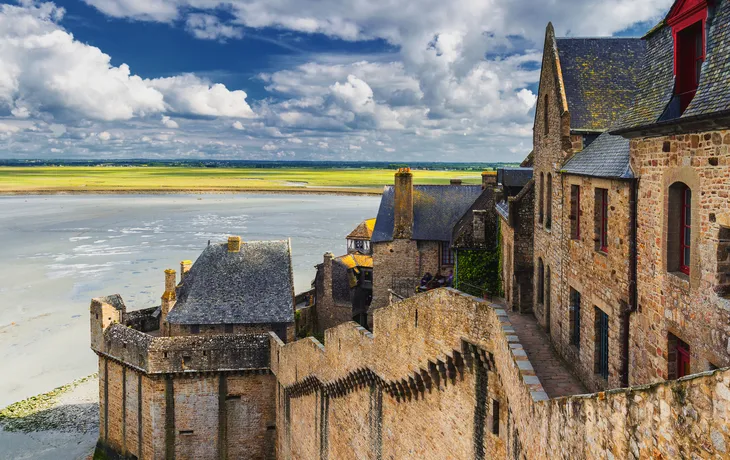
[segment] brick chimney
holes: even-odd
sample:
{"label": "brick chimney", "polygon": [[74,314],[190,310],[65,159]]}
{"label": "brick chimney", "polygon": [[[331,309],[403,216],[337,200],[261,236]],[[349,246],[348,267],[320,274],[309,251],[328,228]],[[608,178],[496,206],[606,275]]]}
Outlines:
{"label": "brick chimney", "polygon": [[180,262],[180,282],[182,283],[192,265],[192,261],[190,260],[184,260]]}
{"label": "brick chimney", "polygon": [[176,286],[176,271],[172,269],[165,269],[165,290],[161,298],[161,327],[166,323],[166,319],[168,314],[174,306],[176,302],[176,294],[175,290]]}
{"label": "brick chimney", "polygon": [[482,179],[482,191],[488,187],[493,187],[497,185],[497,176],[496,171],[484,171],[481,173]]}
{"label": "brick chimney", "polygon": [[394,220],[393,239],[411,239],[413,230],[413,193],[412,174],[409,168],[400,168],[395,175],[394,196]]}
{"label": "brick chimney", "polygon": [[228,252],[240,252],[242,242],[241,241],[241,237],[239,236],[229,236],[228,239]]}
{"label": "brick chimney", "polygon": [[323,267],[323,293],[325,301],[329,301],[333,298],[332,285],[332,263],[334,256],[332,252],[328,252],[324,254]]}

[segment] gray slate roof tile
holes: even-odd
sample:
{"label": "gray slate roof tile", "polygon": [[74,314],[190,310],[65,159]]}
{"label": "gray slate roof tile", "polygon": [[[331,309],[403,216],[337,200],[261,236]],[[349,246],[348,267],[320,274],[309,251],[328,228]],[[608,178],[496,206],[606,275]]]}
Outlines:
{"label": "gray slate roof tile", "polygon": [[240,252],[228,252],[226,243],[209,245],[200,255],[177,290],[177,302],[167,317],[170,324],[250,324],[294,322],[291,250],[289,241],[253,241],[242,243]]}
{"label": "gray slate roof tile", "polygon": [[616,178],[634,178],[630,165],[630,155],[629,140],[622,137],[603,133],[587,147],[573,156],[564,166],[562,171],[567,173],[597,177]]}
{"label": "gray slate roof tile", "polygon": [[639,69],[645,52],[645,43],[640,38],[556,38],[557,47],[571,120],[571,129],[576,130],[603,131],[613,124],[622,112],[631,105],[638,80]]}
{"label": "gray slate roof tile", "polygon": [[[413,189],[414,211],[413,240],[451,241],[452,228],[479,196],[482,191],[480,185],[414,185]],[[371,242],[393,241],[394,211],[394,186],[386,186],[383,193]]]}

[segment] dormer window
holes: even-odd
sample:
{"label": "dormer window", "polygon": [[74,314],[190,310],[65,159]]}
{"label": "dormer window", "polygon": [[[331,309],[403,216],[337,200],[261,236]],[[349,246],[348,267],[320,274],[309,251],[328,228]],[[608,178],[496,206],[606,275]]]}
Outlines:
{"label": "dormer window", "polygon": [[707,15],[707,0],[685,0],[677,2],[675,9],[671,11],[667,22],[672,28],[674,43],[674,57],[675,95],[679,101],[680,114],[684,112],[692,100],[699,85],[701,68],[705,58],[705,30]]}

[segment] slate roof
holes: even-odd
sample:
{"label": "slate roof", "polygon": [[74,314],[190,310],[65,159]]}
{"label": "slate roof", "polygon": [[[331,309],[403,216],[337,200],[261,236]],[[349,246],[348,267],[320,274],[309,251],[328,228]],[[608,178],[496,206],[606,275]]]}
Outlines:
{"label": "slate roof", "polygon": [[[413,240],[451,241],[451,234],[453,226],[470,207],[482,192],[480,185],[414,185],[413,189],[414,211]],[[376,242],[393,241],[394,214],[394,186],[386,186],[383,193],[371,241]]]}
{"label": "slate roof", "polygon": [[509,219],[509,207],[508,202],[504,201],[500,201],[495,204],[495,208],[500,215],[506,220],[508,221]]}
{"label": "slate roof", "polygon": [[177,290],[177,302],[166,319],[172,324],[253,324],[290,322],[294,320],[291,250],[289,241],[253,241],[242,242],[240,252],[228,252],[226,243],[209,245],[200,255]]}
{"label": "slate roof", "polygon": [[373,219],[368,219],[360,223],[351,233],[347,235],[346,239],[351,239],[370,240],[375,226],[376,218],[371,218]]}
{"label": "slate roof", "polygon": [[[656,124],[670,104],[674,90],[673,62],[674,58],[673,51],[674,47],[671,29],[664,21],[646,35],[647,53],[641,69],[639,87],[635,103],[612,129],[617,132],[628,132],[635,128]],[[706,46],[706,58],[702,68],[699,86],[696,94],[684,113],[677,120],[730,111],[730,2],[723,0],[715,3],[713,16],[713,7],[709,8],[711,15],[708,19],[709,31]]]}
{"label": "slate roof", "polygon": [[498,168],[497,172],[498,178],[498,183],[499,183],[506,187],[522,187],[533,177],[533,167],[514,167],[512,168]]}
{"label": "slate roof", "polygon": [[634,177],[630,165],[630,155],[629,140],[619,136],[603,133],[587,147],[573,156],[562,168],[562,172],[573,174],[598,177],[627,179]]}
{"label": "slate roof", "polygon": [[556,42],[567,100],[571,118],[571,130],[603,131],[611,126],[621,113],[631,105],[638,80],[638,74],[645,50],[645,43],[640,38],[556,38]]}

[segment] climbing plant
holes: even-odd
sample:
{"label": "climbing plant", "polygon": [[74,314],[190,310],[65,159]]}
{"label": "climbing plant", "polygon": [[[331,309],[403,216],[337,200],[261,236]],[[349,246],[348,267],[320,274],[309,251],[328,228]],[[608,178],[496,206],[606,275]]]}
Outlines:
{"label": "climbing plant", "polygon": [[501,256],[500,252],[501,244],[498,244],[495,250],[474,249],[472,250],[458,250],[456,255],[457,257],[457,289],[467,293],[481,298],[485,291],[492,296],[501,295]]}

